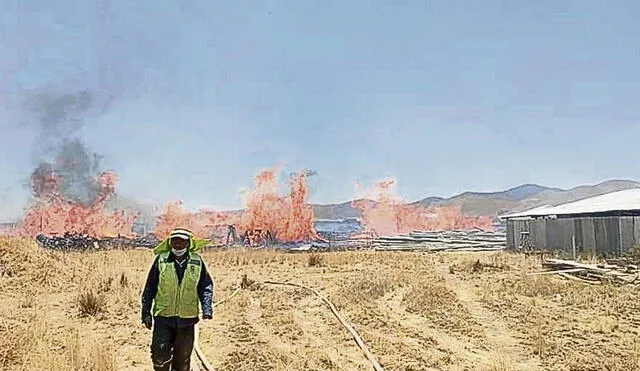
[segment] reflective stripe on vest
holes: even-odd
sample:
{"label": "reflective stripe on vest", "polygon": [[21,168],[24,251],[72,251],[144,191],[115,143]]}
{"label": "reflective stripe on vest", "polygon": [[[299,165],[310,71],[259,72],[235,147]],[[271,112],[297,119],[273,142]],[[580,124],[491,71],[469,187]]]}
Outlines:
{"label": "reflective stripe on vest", "polygon": [[153,308],[153,316],[171,317],[176,316],[183,318],[193,318],[198,317],[199,307],[199,300],[197,291],[197,287],[202,267],[202,261],[199,255],[191,253],[185,269],[183,278],[179,285],[176,269],[173,261],[167,261],[170,252],[166,252],[159,255],[158,261],[159,277],[158,286]]}

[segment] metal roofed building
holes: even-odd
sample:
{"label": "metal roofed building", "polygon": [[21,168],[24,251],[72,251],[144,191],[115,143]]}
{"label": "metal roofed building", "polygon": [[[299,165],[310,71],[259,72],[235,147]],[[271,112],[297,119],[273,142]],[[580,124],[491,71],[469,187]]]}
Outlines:
{"label": "metal roofed building", "polygon": [[548,249],[572,253],[575,244],[576,253],[590,253],[608,257],[621,255],[636,246],[640,245],[640,188],[635,188],[605,194],[555,206],[542,206],[521,212],[504,215],[499,218],[506,220],[507,228],[507,246],[510,250],[520,245],[528,239],[531,246],[537,249]]}

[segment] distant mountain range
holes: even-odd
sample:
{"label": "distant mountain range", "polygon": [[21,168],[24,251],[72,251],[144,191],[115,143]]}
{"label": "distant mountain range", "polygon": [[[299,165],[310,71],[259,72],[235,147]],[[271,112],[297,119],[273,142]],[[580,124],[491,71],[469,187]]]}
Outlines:
{"label": "distant mountain range", "polygon": [[[449,198],[435,197],[428,197],[411,203],[412,205],[435,206],[458,206],[464,215],[473,216],[496,216],[510,212],[516,212],[546,205],[557,205],[620,190],[640,188],[640,182],[631,180],[611,180],[595,185],[585,185],[567,189],[547,187],[534,184],[526,184],[503,191],[486,193],[476,192],[466,192]],[[108,204],[108,208],[129,211],[139,213],[138,221],[150,226],[154,224],[156,215],[159,211],[163,210],[162,206],[158,206],[136,202],[133,198],[116,195]],[[360,211],[354,208],[351,201],[338,204],[312,204],[315,219],[341,219],[353,217],[361,217]],[[373,206],[376,201],[366,200],[353,200],[360,202],[366,202]],[[9,220],[1,225],[12,225],[16,220]],[[233,213],[241,213],[243,210],[234,210]]]}
{"label": "distant mountain range", "polygon": [[[463,214],[471,216],[497,216],[509,212],[517,212],[544,205],[555,205],[595,196],[615,191],[633,188],[640,188],[640,182],[629,180],[611,180],[595,185],[586,185],[568,189],[551,188],[534,184],[527,184],[503,191],[487,193],[473,192],[466,192],[449,198],[429,197],[410,203],[414,205],[433,206],[459,206]],[[360,211],[354,208],[351,201],[338,204],[313,204],[315,219],[342,219],[350,217],[360,217]],[[136,211],[140,213],[139,221],[149,225],[153,224],[157,211],[163,209],[152,205],[140,204],[130,198],[116,196],[110,203],[110,208]],[[376,201],[367,200],[356,200],[360,202],[367,202],[372,206]],[[240,209],[233,212],[241,212]]]}
{"label": "distant mountain range", "polygon": [[[459,206],[463,214],[471,216],[495,216],[510,212],[523,211],[534,207],[546,205],[555,205],[595,196],[615,191],[633,188],[640,188],[640,182],[629,180],[612,180],[594,185],[586,185],[568,189],[551,188],[534,184],[527,184],[503,191],[490,193],[466,192],[449,198],[433,197],[428,197],[412,203],[427,206]],[[339,204],[319,205],[313,205],[315,217],[317,219],[340,219],[350,217],[360,217],[360,211],[353,207],[351,201]],[[367,202],[376,203],[373,201],[367,200]]]}

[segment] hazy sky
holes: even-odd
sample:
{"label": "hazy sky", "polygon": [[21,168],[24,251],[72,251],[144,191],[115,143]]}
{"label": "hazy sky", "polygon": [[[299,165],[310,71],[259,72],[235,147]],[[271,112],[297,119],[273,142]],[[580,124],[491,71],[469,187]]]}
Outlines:
{"label": "hazy sky", "polygon": [[0,1],[0,218],[18,214],[28,194],[24,184],[38,159],[37,126],[24,102],[39,91],[73,93],[86,88],[106,105],[86,118],[84,127],[76,133],[95,151],[103,155],[103,167],[119,172],[121,194],[157,203],[182,198],[190,208],[208,204],[222,209],[242,206],[238,190],[251,185],[257,170],[282,164],[285,170],[313,169],[318,173],[312,180],[312,202],[342,202],[355,196],[354,184],[395,175],[401,196],[414,200],[430,195],[450,196],[464,190],[493,191],[531,182],[564,188],[614,178],[640,178],[640,4],[637,0],[439,1],[266,1],[109,0],[97,1]]}

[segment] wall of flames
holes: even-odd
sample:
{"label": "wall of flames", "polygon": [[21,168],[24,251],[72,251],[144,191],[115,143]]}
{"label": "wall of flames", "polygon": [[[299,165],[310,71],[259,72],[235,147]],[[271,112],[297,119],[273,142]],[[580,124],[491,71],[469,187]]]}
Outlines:
{"label": "wall of flames", "polygon": [[245,192],[245,207],[242,213],[209,211],[189,212],[182,207],[182,203],[178,201],[170,203],[165,206],[163,214],[159,217],[155,232],[158,237],[163,238],[176,226],[180,226],[190,229],[198,235],[208,237],[213,230],[221,226],[232,225],[236,226],[239,234],[258,229],[269,231],[274,238],[283,242],[316,240],[320,238],[313,227],[313,211],[308,199],[307,173],[301,171],[290,178],[289,194],[284,196],[278,194],[277,172],[273,170],[264,170],[257,174],[254,180],[254,188]]}
{"label": "wall of flames", "polygon": [[[160,238],[166,237],[172,229],[178,226],[191,229],[198,236],[209,237],[216,228],[234,225],[240,234],[257,229],[268,230],[275,239],[284,242],[321,240],[313,225],[314,216],[312,207],[309,203],[308,173],[303,171],[291,176],[288,187],[289,193],[285,195],[278,194],[277,170],[263,170],[255,176],[253,188],[245,192],[245,209],[241,212],[202,210],[195,212],[187,211],[179,200],[165,204],[163,212],[158,216],[154,233]],[[96,179],[100,185],[99,196],[89,204],[81,204],[64,197],[60,189],[60,181],[52,170],[41,169],[32,176],[33,202],[13,233],[24,237],[34,237],[41,233],[49,235],[61,235],[66,232],[86,234],[97,237],[131,236],[133,225],[138,215],[115,210],[108,210],[107,201],[114,195],[118,179],[113,172],[103,172]],[[394,194],[396,181],[392,179],[386,179],[375,183],[369,193],[369,200],[354,201],[352,205],[361,211],[363,228],[378,235],[395,235],[418,230],[445,230],[479,228],[487,230],[492,229],[491,217],[472,217],[463,215],[457,207],[430,207],[408,204]]]}

